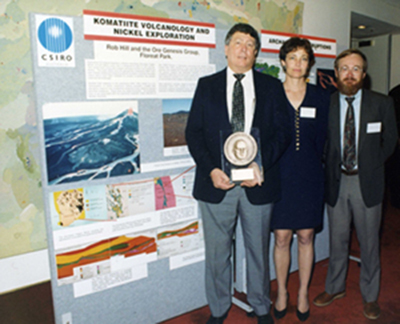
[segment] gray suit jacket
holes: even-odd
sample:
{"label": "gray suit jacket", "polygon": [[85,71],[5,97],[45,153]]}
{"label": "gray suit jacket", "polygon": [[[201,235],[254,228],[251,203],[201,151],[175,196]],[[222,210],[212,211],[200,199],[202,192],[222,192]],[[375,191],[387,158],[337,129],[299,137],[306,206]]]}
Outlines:
{"label": "gray suit jacket", "polygon": [[[394,106],[392,98],[369,90],[362,90],[360,124],[358,128],[359,134],[359,142],[357,146],[358,166],[361,191],[364,202],[367,207],[372,207],[382,202],[384,191],[384,163],[394,150],[397,140],[397,132]],[[327,203],[331,206],[335,206],[339,193],[341,174],[341,156],[340,119],[340,106],[339,93],[335,92],[331,98],[327,141],[325,151],[326,191]],[[381,128],[380,132],[367,132],[368,124],[381,122]]]}

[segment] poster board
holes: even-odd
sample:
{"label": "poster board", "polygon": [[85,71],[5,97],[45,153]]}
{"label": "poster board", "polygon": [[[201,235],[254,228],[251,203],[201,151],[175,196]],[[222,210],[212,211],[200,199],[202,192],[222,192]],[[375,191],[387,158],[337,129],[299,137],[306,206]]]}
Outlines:
{"label": "poster board", "polygon": [[[181,44],[155,41],[140,43],[119,40],[101,41],[91,39],[96,31],[105,34],[104,25],[93,29],[84,19],[101,21],[108,19],[142,22],[148,33],[157,24],[178,29],[177,35],[191,32],[195,27],[215,31],[211,24],[194,24],[175,20],[144,21],[144,17],[125,16],[87,11],[81,18],[30,13],[30,26],[38,125],[41,141],[43,185],[52,287],[56,323],[133,323],[155,323],[206,305],[204,289],[204,243],[197,203],[191,195],[194,173],[194,163],[185,147],[183,132],[194,89],[200,74],[215,72],[215,64],[209,64],[209,47],[215,43],[215,35],[206,37],[212,44],[202,45],[202,37],[198,37],[200,44],[183,48]],[[190,67],[191,74],[177,80]]]}

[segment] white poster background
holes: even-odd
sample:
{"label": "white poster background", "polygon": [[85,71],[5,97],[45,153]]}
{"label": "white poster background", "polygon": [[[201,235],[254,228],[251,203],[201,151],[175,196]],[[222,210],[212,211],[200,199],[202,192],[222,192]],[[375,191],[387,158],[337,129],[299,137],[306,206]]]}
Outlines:
{"label": "white poster background", "polygon": [[74,297],[76,298],[118,286],[134,281],[148,277],[148,268],[147,263],[142,263],[144,264],[139,264],[134,267],[117,271],[90,279],[78,282],[73,285]]}
{"label": "white poster background", "polygon": [[155,171],[159,171],[177,168],[187,167],[189,168],[194,166],[195,164],[194,160],[190,157],[188,158],[182,159],[168,160],[164,161],[152,162],[142,163],[141,166],[141,171],[142,173]]}
{"label": "white poster background", "polygon": [[200,47],[196,48],[192,47],[187,47],[168,45],[146,44],[138,44],[103,41],[94,41],[94,56],[96,60],[105,61],[138,62],[154,62],[155,59],[159,59],[167,61],[170,63],[181,64],[196,64],[200,65],[209,64],[209,49]]}
{"label": "white poster background", "polygon": [[197,82],[200,77],[210,74],[215,73],[215,65],[181,64],[175,64],[159,62],[129,62],[113,61],[85,60],[86,86],[86,91],[87,99],[124,99],[157,98],[161,99],[166,98],[189,98],[193,97]]}

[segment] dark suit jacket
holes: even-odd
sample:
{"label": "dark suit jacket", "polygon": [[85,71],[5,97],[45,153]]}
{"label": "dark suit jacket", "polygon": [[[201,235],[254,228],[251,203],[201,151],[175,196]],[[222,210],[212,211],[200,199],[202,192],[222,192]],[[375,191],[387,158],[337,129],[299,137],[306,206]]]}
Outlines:
{"label": "dark suit jacket", "polygon": [[[359,142],[356,147],[358,159],[358,168],[361,191],[364,202],[367,207],[372,207],[382,202],[384,191],[384,162],[392,153],[395,147],[397,139],[397,134],[394,107],[392,98],[369,90],[362,90],[360,124],[358,128],[359,134]],[[326,169],[326,188],[327,202],[330,206],[334,206],[337,202],[339,191],[341,175],[341,148],[340,127],[339,123],[340,119],[340,107],[339,92],[332,94],[330,106],[328,132],[325,161]],[[367,133],[367,124],[381,121],[381,132]]]}
{"label": "dark suit jacket", "polygon": [[[232,131],[229,119],[226,99],[227,95],[226,90],[227,85],[226,74],[226,69],[210,76],[204,77],[199,80],[191,108],[186,129],[186,138],[189,150],[197,165],[193,194],[196,199],[207,202],[214,203],[220,203],[225,195],[225,191],[214,187],[210,175],[211,171],[215,168],[221,168],[221,154],[220,131]],[[246,193],[250,203],[258,205],[274,202],[280,198],[280,185],[278,160],[290,142],[289,119],[284,100],[284,96],[281,84],[279,80],[253,70],[256,103],[252,127],[260,129],[261,154],[264,171],[264,182],[262,186],[256,186],[252,188],[246,188]]]}

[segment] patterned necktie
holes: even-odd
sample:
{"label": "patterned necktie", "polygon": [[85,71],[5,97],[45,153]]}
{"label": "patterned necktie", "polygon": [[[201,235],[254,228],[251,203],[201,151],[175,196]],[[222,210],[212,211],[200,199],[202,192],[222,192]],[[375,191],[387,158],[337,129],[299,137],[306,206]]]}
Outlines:
{"label": "patterned necktie", "polygon": [[344,133],[343,159],[343,166],[349,171],[353,169],[356,163],[355,131],[354,110],[352,103],[354,101],[354,97],[345,97],[346,101],[348,102],[348,106],[346,115]]}
{"label": "patterned necktie", "polygon": [[234,77],[237,79],[234,84],[233,94],[232,101],[232,114],[231,123],[233,132],[244,132],[244,102],[243,87],[240,80],[246,76],[243,74],[234,74]]}

